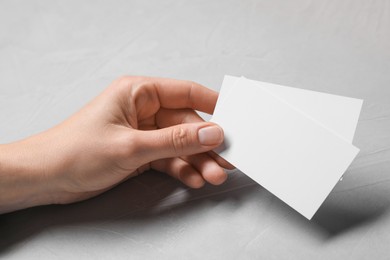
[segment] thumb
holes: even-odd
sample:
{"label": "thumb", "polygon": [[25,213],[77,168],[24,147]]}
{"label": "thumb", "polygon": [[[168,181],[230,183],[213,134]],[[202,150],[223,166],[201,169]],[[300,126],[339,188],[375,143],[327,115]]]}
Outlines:
{"label": "thumb", "polygon": [[183,156],[205,152],[213,149],[219,146],[223,141],[223,129],[216,124],[203,122],[204,123],[192,123],[182,124],[157,130],[141,131],[137,131],[136,141],[137,150],[141,152],[142,159],[148,162],[154,161],[159,159]]}

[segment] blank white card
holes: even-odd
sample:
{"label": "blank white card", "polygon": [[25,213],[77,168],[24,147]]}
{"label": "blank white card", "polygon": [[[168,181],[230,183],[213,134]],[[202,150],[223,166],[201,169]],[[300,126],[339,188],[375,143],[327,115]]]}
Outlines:
{"label": "blank white card", "polygon": [[362,105],[362,100],[299,89],[234,77],[226,76],[221,89],[220,96],[211,121],[217,123],[224,129],[225,141],[223,145],[216,150],[220,155],[254,180],[307,218],[311,219],[360,150],[351,144]]}

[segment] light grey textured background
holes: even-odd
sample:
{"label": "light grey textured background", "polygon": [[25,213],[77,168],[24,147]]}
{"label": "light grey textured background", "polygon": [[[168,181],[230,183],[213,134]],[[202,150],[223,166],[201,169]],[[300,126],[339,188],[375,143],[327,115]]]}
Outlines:
{"label": "light grey textured background", "polygon": [[0,143],[10,142],[49,128],[72,114],[120,75],[150,75],[195,80],[218,91],[224,74],[230,74],[297,87],[361,98],[365,100],[354,143],[362,150],[345,175],[344,180],[337,185],[312,221],[308,221],[241,173],[232,171],[226,184],[219,187],[207,186],[200,190],[190,190],[164,174],[151,172],[131,180],[96,198],[74,205],[38,207],[0,216],[0,258],[13,259],[111,259],[291,259],[390,259],[390,1],[385,0],[203,1],[172,0],[168,1],[30,1],[0,0]]}

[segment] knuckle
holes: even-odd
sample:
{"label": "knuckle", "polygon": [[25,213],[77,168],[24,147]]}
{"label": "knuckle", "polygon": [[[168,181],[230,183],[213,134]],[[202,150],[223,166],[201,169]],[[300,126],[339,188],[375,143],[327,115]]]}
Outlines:
{"label": "knuckle", "polygon": [[189,86],[194,87],[197,83],[195,81],[189,80],[187,81],[188,85],[191,85]]}
{"label": "knuckle", "polygon": [[185,150],[190,144],[190,135],[187,130],[181,127],[176,127],[178,128],[174,128],[172,132],[172,146],[176,154],[183,154],[183,153]]}
{"label": "knuckle", "polygon": [[131,88],[132,84],[132,80],[133,81],[131,76],[122,76],[120,77],[114,81],[113,88],[113,89],[117,91],[119,90],[121,94],[122,92],[127,93],[129,88]]}
{"label": "knuckle", "polygon": [[144,88],[148,85],[148,81],[145,77],[137,76],[122,76],[116,81],[115,88],[121,94],[121,98],[123,99],[130,100],[137,99],[137,97],[142,96],[145,91],[146,88]]}
{"label": "knuckle", "polygon": [[132,76],[124,75],[122,77],[121,75],[118,79],[119,84],[121,85],[125,85],[132,81],[133,77]]}
{"label": "knuckle", "polygon": [[131,76],[127,75],[123,75],[119,77],[120,82],[121,81],[125,81],[131,79]]}
{"label": "knuckle", "polygon": [[142,81],[143,77],[137,76],[123,75],[117,79],[118,84],[120,87],[124,87],[126,88],[131,86],[136,85],[141,81]]}
{"label": "knuckle", "polygon": [[128,91],[129,89],[133,90],[138,87],[142,87],[144,85],[148,85],[150,81],[150,78],[142,76],[123,75],[119,77],[112,83],[112,86],[116,89],[122,89]]}
{"label": "knuckle", "polygon": [[193,98],[193,93],[195,89],[196,83],[193,81],[189,81],[188,83],[190,87],[187,98],[187,103],[188,103],[190,108],[193,109],[195,108]]}

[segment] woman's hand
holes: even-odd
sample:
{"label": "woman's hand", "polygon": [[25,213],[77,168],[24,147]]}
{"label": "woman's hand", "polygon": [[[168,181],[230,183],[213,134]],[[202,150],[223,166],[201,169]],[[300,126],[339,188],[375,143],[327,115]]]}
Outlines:
{"label": "woman's hand", "polygon": [[203,187],[205,181],[215,185],[223,183],[227,176],[223,169],[233,167],[211,151],[223,142],[223,130],[215,124],[204,122],[195,111],[196,110],[212,114],[219,94],[194,82],[169,79],[141,77],[122,77],[114,82],[102,93],[78,112],[62,123],[49,130],[21,141],[0,146],[0,213],[37,205],[57,203],[69,203],[89,198],[101,193],[124,181],[149,169],[165,172],[193,188]]}

